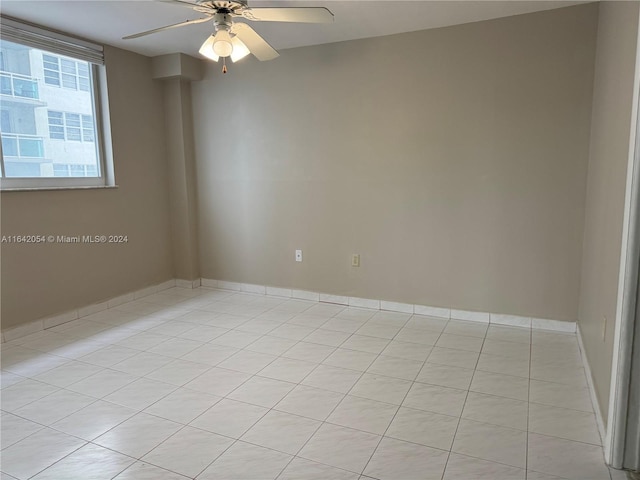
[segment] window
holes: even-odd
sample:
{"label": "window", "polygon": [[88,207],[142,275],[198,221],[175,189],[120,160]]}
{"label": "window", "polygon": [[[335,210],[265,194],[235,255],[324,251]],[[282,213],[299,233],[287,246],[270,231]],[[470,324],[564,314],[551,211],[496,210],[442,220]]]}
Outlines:
{"label": "window", "polygon": [[61,164],[55,164],[53,167],[54,177],[90,177],[95,176],[97,172],[94,165]]}
{"label": "window", "polygon": [[88,66],[86,62],[80,62],[52,55],[43,54],[42,58],[43,62],[44,78],[45,84],[55,86],[84,91],[88,92],[90,89],[90,75]]}
{"label": "window", "polygon": [[0,187],[4,189],[19,188],[39,188],[85,186],[102,186],[114,183],[107,173],[111,171],[104,155],[105,132],[101,128],[108,120],[102,47],[10,19],[0,17],[0,110],[1,114],[0,133],[1,144],[0,169]]}
{"label": "window", "polygon": [[60,78],[59,63],[58,58],[50,55],[43,55],[44,78],[45,84],[51,85],[60,86]]}
{"label": "window", "polygon": [[64,112],[52,111],[48,110],[49,137],[53,140],[62,140],[91,142],[95,141],[93,116]]}
{"label": "window", "polygon": [[83,141],[88,142],[94,142],[95,140],[94,124],[93,117],[86,115],[81,115],[82,121],[82,135]]}

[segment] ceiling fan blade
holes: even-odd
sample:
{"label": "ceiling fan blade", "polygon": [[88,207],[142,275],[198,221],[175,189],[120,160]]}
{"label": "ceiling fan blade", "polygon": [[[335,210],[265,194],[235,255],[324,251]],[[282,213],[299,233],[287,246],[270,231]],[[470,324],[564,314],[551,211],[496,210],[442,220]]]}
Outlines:
{"label": "ceiling fan blade", "polygon": [[255,30],[245,23],[233,23],[232,32],[244,43],[249,50],[258,60],[263,61],[274,59],[279,56],[278,52],[265,41]]}
{"label": "ceiling fan blade", "polygon": [[137,38],[151,34],[166,30],[184,26],[201,23],[211,20],[213,18],[210,16],[202,18],[193,20],[187,20],[187,21],[174,24],[154,29],[123,37],[123,40],[127,40]]}
{"label": "ceiling fan blade", "polygon": [[172,3],[184,6],[190,8],[196,7],[199,6],[195,3],[190,2],[183,0],[154,0],[159,2],[168,3]]}
{"label": "ceiling fan blade", "polygon": [[292,22],[307,23],[332,23],[334,19],[332,12],[326,8],[322,7],[308,7],[280,8],[276,7],[274,8],[267,7],[263,8],[247,8],[241,14],[246,18],[253,21]]}

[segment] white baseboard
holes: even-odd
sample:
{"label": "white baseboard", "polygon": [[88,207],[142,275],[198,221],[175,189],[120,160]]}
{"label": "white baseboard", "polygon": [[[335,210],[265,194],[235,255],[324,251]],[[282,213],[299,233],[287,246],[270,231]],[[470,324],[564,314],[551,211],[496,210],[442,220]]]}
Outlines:
{"label": "white baseboard", "polygon": [[377,310],[381,310],[381,301],[372,299],[366,299],[354,297],[349,297],[349,306],[354,307],[361,308],[365,308]]}
{"label": "white baseboard", "polygon": [[418,305],[414,305],[414,314],[440,318],[449,319],[451,318],[451,310],[447,308],[435,307],[426,306]]}
{"label": "white baseboard", "polygon": [[606,429],[602,415],[601,410],[595,389],[591,371],[584,346],[581,331],[578,325],[576,334],[581,354],[582,362],[584,367],[590,394],[595,413],[598,430],[600,435],[603,446],[606,438]]}
{"label": "white baseboard", "polygon": [[241,286],[242,288],[242,284],[234,282],[218,280],[217,283],[217,288],[234,291],[242,291]]}
{"label": "white baseboard", "polygon": [[248,284],[241,284],[241,291],[246,293],[250,293],[262,295],[266,295],[266,287],[264,286]]}
{"label": "white baseboard", "polygon": [[482,323],[490,323],[490,318],[491,314],[486,312],[469,311],[463,310],[459,310],[451,309],[451,319],[458,320],[477,322]]}
{"label": "white baseboard", "polygon": [[490,323],[499,325],[514,326],[528,328],[532,326],[532,320],[531,318],[513,315],[495,314],[490,314]]}
{"label": "white baseboard", "polygon": [[380,310],[395,312],[404,313],[414,314],[414,305],[410,304],[394,302],[381,300],[380,303]]}
{"label": "white baseboard", "polygon": [[568,322],[548,319],[532,318],[531,320],[532,328],[537,329],[557,331],[571,333],[576,333],[577,326],[576,322]]}
{"label": "white baseboard", "polygon": [[145,297],[176,286],[176,280],[172,279],[162,283],[116,297],[110,299],[99,303],[90,305],[52,316],[43,318],[21,325],[2,330],[2,343],[7,342],[56,326],[111,308],[118,306],[131,301]]}
{"label": "white baseboard", "polygon": [[197,288],[201,286],[201,279],[192,280],[176,279],[175,282],[175,286],[177,287],[191,289]]}
{"label": "white baseboard", "polygon": [[218,288],[218,282],[217,280],[213,280],[202,278],[201,279],[201,286],[205,287],[214,288]]}
{"label": "white baseboard", "polygon": [[271,296],[282,297],[287,298],[291,298],[292,294],[292,290],[275,287],[266,287],[266,295]]}
{"label": "white baseboard", "polygon": [[348,306],[349,304],[349,297],[336,295],[327,294],[319,293],[319,301],[323,303],[329,303]]}
{"label": "white baseboard", "polygon": [[292,290],[292,293],[291,298],[319,302],[320,300],[320,295],[319,293],[300,290]]}
{"label": "white baseboard", "polygon": [[330,303],[354,307],[413,314],[448,319],[487,323],[504,326],[520,327],[572,333],[576,333],[576,322],[562,321],[550,319],[543,319],[505,314],[451,309],[443,307],[410,304],[376,299],[367,299],[356,297],[350,297],[316,292],[250,284],[201,278],[201,286],[206,287],[271,296],[304,300],[323,303]]}
{"label": "white baseboard", "polygon": [[3,330],[1,342],[9,341],[117,306],[173,287],[190,288],[206,287],[269,296],[343,305],[353,307],[420,315],[448,319],[470,321],[500,325],[576,333],[576,323],[556,320],[534,318],[495,313],[459,310],[435,306],[418,305],[375,299],[367,299],[299,290],[202,278],[193,280],[174,279],[101,302]]}

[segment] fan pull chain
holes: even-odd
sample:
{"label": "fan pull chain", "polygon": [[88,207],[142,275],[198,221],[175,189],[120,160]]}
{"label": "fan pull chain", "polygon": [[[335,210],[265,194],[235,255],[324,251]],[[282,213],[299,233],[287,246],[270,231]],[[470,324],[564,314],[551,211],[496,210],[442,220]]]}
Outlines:
{"label": "fan pull chain", "polygon": [[227,73],[226,61],[226,57],[223,57],[223,64],[222,73],[225,74]]}

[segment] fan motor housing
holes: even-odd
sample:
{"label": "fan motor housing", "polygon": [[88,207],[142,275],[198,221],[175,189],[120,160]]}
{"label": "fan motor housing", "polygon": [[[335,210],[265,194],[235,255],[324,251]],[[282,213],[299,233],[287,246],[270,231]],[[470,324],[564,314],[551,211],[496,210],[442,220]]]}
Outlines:
{"label": "fan motor housing", "polygon": [[233,20],[231,14],[219,12],[214,15],[214,23],[216,31],[221,30],[230,30],[233,24]]}
{"label": "fan motor housing", "polygon": [[234,0],[230,1],[224,0],[198,0],[197,5],[194,10],[209,14],[216,13],[224,13],[239,14],[248,7],[247,0]]}

